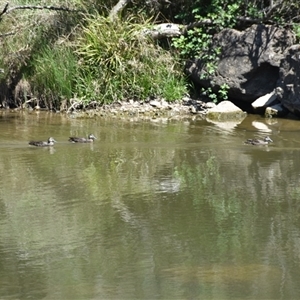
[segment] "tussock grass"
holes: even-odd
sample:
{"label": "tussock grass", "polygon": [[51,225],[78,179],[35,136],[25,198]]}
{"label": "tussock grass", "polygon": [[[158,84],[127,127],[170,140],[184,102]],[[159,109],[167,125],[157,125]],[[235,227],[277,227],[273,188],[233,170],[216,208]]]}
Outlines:
{"label": "tussock grass", "polygon": [[[108,18],[92,10],[92,0],[89,7],[84,7],[84,1],[25,1],[13,2],[9,5],[47,5],[66,6],[72,8],[81,8],[85,11],[93,11],[92,13],[65,14],[61,12],[32,10],[16,11],[0,22],[0,31],[7,32],[12,28],[17,28],[16,33],[2,40],[2,49],[0,49],[0,59],[1,65],[6,71],[6,80],[8,88],[12,90],[11,95],[15,95],[13,90],[18,84],[18,80],[26,80],[31,88],[30,95],[40,100],[40,104],[50,108],[59,108],[63,100],[77,99],[86,104],[92,101],[101,104],[106,104],[118,100],[134,99],[145,100],[151,97],[162,97],[169,101],[180,99],[187,91],[185,79],[179,61],[169,52],[163,49],[152,40],[141,33],[151,24],[151,20],[141,20],[126,15],[126,20],[120,20],[112,22]],[[20,21],[18,27],[14,27],[16,20]]]}
{"label": "tussock grass", "polygon": [[69,99],[73,96],[74,82],[77,75],[77,60],[70,48],[56,46],[51,48],[49,46],[45,46],[33,57],[32,62],[33,74],[30,78],[31,84],[33,87],[35,94],[50,107],[59,107],[61,100]]}
{"label": "tussock grass", "polygon": [[170,53],[157,45],[149,38],[142,34],[142,30],[150,25],[150,21],[146,20],[137,22],[134,18],[129,18],[125,21],[112,23],[106,18],[99,15],[87,18],[87,26],[83,28],[76,47],[76,52],[82,62],[84,78],[93,80],[88,80],[87,88],[81,91],[78,86],[78,95],[84,97],[87,90],[91,89],[88,94],[94,94],[93,97],[98,101],[102,103],[108,103],[120,99],[137,98],[141,100],[145,100],[149,97],[163,97],[169,100],[179,99],[186,91],[186,87],[182,73],[180,71],[180,64]]}

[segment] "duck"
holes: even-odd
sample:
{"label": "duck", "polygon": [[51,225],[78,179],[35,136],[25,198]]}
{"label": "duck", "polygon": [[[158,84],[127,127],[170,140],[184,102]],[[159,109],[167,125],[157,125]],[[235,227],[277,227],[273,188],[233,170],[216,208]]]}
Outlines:
{"label": "duck", "polygon": [[47,141],[29,141],[29,145],[38,146],[36,147],[41,147],[54,146],[54,143],[57,142],[53,137],[49,137]]}
{"label": "duck", "polygon": [[247,144],[256,145],[267,145],[272,142],[274,141],[268,136],[267,136],[263,139],[248,139],[244,142]]}
{"label": "duck", "polygon": [[97,139],[93,134],[89,134],[87,138],[79,137],[69,137],[69,142],[76,143],[93,143],[95,139]]}

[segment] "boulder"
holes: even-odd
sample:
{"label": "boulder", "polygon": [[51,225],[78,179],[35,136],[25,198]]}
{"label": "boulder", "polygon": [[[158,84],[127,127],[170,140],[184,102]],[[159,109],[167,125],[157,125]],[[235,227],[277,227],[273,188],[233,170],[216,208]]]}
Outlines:
{"label": "boulder", "polygon": [[286,50],[284,58],[281,63],[280,68],[278,85],[276,89],[277,96],[283,106],[296,115],[300,116],[300,80],[299,82],[300,74],[300,45],[298,44],[290,47]]}
{"label": "boulder", "polygon": [[206,115],[207,120],[214,121],[222,121],[220,122],[229,121],[240,121],[242,120],[248,115],[230,101],[222,101],[217,105],[213,108],[209,109]]}
{"label": "boulder", "polygon": [[251,103],[258,98],[273,91],[276,87],[279,76],[279,69],[281,61],[284,56],[284,51],[295,42],[295,37],[292,31],[272,25],[265,25],[261,24],[253,25],[242,32],[232,29],[224,29],[214,37],[213,47],[221,47],[221,54],[217,63],[215,72],[210,75],[203,59],[195,59],[186,63],[186,72],[195,84],[199,85],[206,88],[210,87],[216,93],[225,82],[229,87],[228,93],[229,99]]}

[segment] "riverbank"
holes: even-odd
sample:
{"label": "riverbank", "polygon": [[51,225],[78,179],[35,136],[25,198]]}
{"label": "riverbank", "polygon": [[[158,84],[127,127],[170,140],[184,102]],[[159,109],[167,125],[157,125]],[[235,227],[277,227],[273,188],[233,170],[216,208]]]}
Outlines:
{"label": "riverbank", "polygon": [[96,101],[90,102],[86,104],[82,101],[71,100],[68,104],[64,103],[59,110],[49,109],[44,107],[28,105],[16,108],[6,108],[1,111],[23,112],[34,113],[42,112],[57,113],[73,119],[89,119],[99,117],[121,119],[150,120],[162,119],[167,120],[205,119],[224,122],[233,121],[240,121],[244,118],[246,114],[245,110],[239,108],[229,101],[222,101],[217,105],[213,102],[209,102],[198,99],[193,99],[187,96],[180,100],[169,102],[164,99],[157,98],[145,101],[131,100],[117,101],[111,104],[100,104]]}
{"label": "riverbank", "polygon": [[181,101],[168,102],[163,99],[158,99],[146,101],[137,101],[133,100],[125,101],[118,101],[111,104],[98,106],[97,103],[92,104],[84,108],[80,105],[74,105],[66,110],[67,114],[74,118],[81,118],[101,116],[102,117],[136,117],[142,119],[150,119],[164,117],[178,119],[194,116],[198,116],[204,118],[208,110],[209,109],[215,106],[215,104],[211,102],[205,102],[200,100],[196,100],[186,97]]}

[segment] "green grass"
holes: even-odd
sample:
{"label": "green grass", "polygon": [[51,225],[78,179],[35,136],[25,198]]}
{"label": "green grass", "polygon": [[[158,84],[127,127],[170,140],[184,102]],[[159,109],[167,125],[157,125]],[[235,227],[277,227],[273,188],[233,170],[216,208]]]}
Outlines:
{"label": "green grass", "polygon": [[[146,37],[141,34],[142,29],[150,26],[149,20],[138,23],[132,18],[125,21],[112,23],[106,18],[98,15],[91,18],[87,18],[87,26],[83,28],[82,33],[78,39],[76,51],[82,61],[85,75],[92,74],[97,81],[97,92],[94,96],[101,103],[109,103],[115,100],[120,99],[136,98],[143,100],[151,96],[160,96],[169,100],[180,99],[186,91],[186,84],[180,69],[180,64],[171,54],[154,43],[151,39]],[[83,97],[87,89],[83,91],[78,90],[78,95]],[[87,93],[93,95],[93,90]],[[89,84],[88,89],[94,86]]]}
{"label": "green grass", "polygon": [[[90,14],[79,13],[75,14],[43,10],[16,10],[13,16],[20,21],[20,28],[15,34],[4,39],[0,53],[1,66],[7,70],[7,74],[15,74],[15,78],[23,78],[30,84],[32,96],[43,101],[46,107],[59,108],[62,101],[66,99],[69,104],[72,98],[87,104],[92,101],[96,101],[100,104],[107,104],[117,100],[135,99],[144,100],[150,97],[162,97],[169,101],[181,99],[187,91],[186,83],[180,63],[170,52],[163,49],[154,41],[142,34],[142,30],[152,25],[151,20],[143,20],[128,16],[122,20],[112,22],[106,17],[94,11]],[[17,4],[44,5],[62,5],[74,8],[78,8],[84,2],[68,0],[63,2],[54,0],[49,3],[45,1],[21,1]],[[6,16],[0,24],[0,29],[4,33],[13,28],[14,19]],[[85,10],[91,11],[91,7]]]}
{"label": "green grass", "polygon": [[55,106],[59,105],[61,100],[73,98],[74,80],[77,75],[77,60],[71,49],[64,47],[58,47],[50,48],[48,45],[39,50],[41,51],[33,57],[32,62],[33,74],[30,78],[31,85],[38,97],[47,102],[52,101]]}

